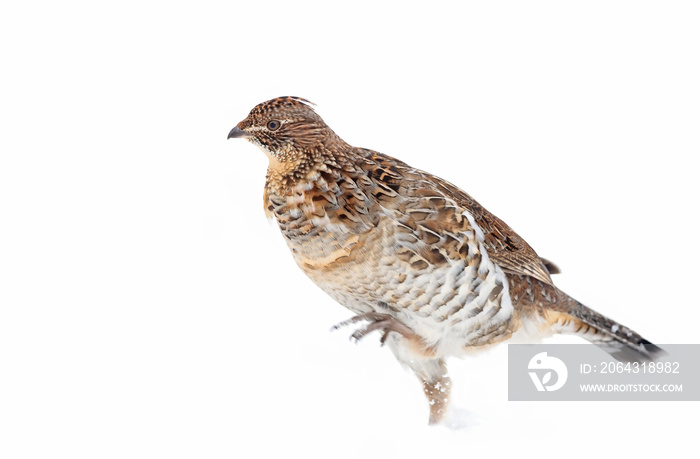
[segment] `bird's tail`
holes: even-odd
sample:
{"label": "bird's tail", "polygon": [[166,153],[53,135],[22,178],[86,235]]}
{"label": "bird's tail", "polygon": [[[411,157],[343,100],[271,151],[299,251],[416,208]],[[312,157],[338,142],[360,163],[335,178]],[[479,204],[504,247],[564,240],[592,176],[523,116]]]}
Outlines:
{"label": "bird's tail", "polygon": [[555,323],[560,333],[574,334],[584,338],[601,348],[617,360],[623,362],[630,362],[653,361],[666,354],[664,350],[644,338],[637,333],[625,326],[596,312],[560,291],[558,307],[547,312],[550,323]]}

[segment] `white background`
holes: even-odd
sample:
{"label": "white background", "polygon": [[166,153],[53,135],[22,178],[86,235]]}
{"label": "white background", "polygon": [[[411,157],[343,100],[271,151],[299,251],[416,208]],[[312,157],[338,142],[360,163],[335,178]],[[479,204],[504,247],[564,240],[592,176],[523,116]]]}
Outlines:
{"label": "white background", "polygon": [[382,151],[455,182],[514,228],[543,256],[554,260],[564,271],[554,281],[573,296],[659,343],[698,343],[698,167],[700,112],[700,16],[697,2],[604,1],[424,2],[251,2],[26,2],[0,6],[0,458],[143,458],[320,457],[473,457],[514,455],[584,457],[619,454],[630,457],[689,456],[695,443],[697,403],[507,403],[506,345],[473,359],[450,361],[461,430],[427,427],[427,406],[417,381],[372,337],[356,346],[347,341],[349,330],[331,333],[329,327],[351,314],[324,295],[297,269],[279,236],[262,214],[265,156],[246,141],[226,141],[227,132],[257,103],[283,94],[309,98],[330,126],[349,143]]}

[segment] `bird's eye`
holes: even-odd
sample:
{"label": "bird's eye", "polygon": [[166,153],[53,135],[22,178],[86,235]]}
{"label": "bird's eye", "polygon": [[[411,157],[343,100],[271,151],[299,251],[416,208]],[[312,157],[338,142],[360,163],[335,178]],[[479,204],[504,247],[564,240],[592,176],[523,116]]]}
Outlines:
{"label": "bird's eye", "polygon": [[280,128],[281,124],[281,122],[276,120],[272,120],[268,122],[267,125],[268,130],[273,131],[274,131]]}

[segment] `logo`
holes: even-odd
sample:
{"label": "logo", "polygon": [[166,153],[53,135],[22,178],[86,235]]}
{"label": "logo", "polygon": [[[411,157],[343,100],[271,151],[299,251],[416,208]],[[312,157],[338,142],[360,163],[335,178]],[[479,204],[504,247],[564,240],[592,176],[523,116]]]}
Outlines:
{"label": "logo", "polygon": [[[566,366],[563,361],[555,357],[547,355],[547,352],[542,352],[533,356],[528,365],[528,369],[533,371],[529,371],[529,374],[538,391],[555,391],[561,388],[565,383],[568,376],[568,372]],[[552,379],[552,372],[556,373],[556,378],[553,384],[548,385]],[[539,374],[543,374],[541,380]]]}

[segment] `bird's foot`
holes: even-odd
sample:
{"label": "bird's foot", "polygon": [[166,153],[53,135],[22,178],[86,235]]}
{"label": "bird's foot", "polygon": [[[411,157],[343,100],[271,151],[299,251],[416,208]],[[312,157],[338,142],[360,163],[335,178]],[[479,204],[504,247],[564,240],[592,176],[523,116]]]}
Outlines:
{"label": "bird's foot", "polygon": [[348,325],[363,321],[370,322],[356,331],[350,337],[351,340],[359,341],[367,335],[375,330],[379,330],[383,332],[379,343],[383,346],[390,332],[395,332],[409,339],[415,339],[416,335],[411,329],[397,319],[390,315],[373,312],[370,312],[357,315],[347,320],[341,322],[332,327],[332,330],[336,330]]}

